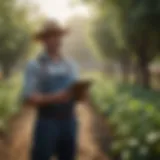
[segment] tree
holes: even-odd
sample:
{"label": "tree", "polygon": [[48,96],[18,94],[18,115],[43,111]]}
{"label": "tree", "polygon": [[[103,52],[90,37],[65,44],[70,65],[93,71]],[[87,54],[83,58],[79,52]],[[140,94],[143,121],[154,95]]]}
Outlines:
{"label": "tree", "polygon": [[160,36],[160,25],[159,21],[157,21],[160,17],[160,1],[156,0],[155,1],[149,0],[143,0],[141,1],[137,1],[133,6],[129,13],[128,19],[126,21],[126,39],[127,39],[129,43],[128,44],[130,48],[135,54],[137,58],[137,62],[139,70],[139,76],[141,84],[143,84],[144,87],[149,88],[150,86],[150,76],[149,65],[150,63],[157,54],[159,54],[160,46],[159,48]]}
{"label": "tree", "polygon": [[158,20],[160,17],[160,0],[140,0],[142,1],[136,0],[99,0],[95,1],[91,0],[84,0],[81,2],[85,2],[92,6],[93,6],[95,13],[107,23],[109,27],[109,31],[117,41],[117,46],[122,46],[119,48],[126,48],[129,54],[136,59],[137,65],[139,69],[140,74],[139,79],[140,82],[144,87],[149,88],[150,86],[150,76],[149,65],[153,58],[159,53],[160,29],[160,24]]}
{"label": "tree", "polygon": [[28,55],[28,51],[31,45],[30,43],[31,41],[31,34],[34,27],[33,23],[33,19],[30,18],[31,9],[33,9],[29,6],[22,3],[18,3],[18,1],[14,0],[1,0],[0,3],[0,46],[1,44],[0,51],[0,63],[2,67],[4,75],[4,78],[8,78],[10,75],[12,71],[18,62],[24,59],[27,53]]}
{"label": "tree", "polygon": [[[110,30],[110,28],[108,24],[104,19],[104,17],[99,17],[96,19],[94,19],[91,25],[91,34],[93,38],[94,43],[98,48],[103,57],[107,60],[113,60],[115,64],[116,63],[119,63],[121,68],[123,81],[125,83],[129,81],[129,77],[130,67],[131,58],[127,50],[124,45],[120,44],[119,42],[119,45],[116,38],[115,40],[115,38]],[[105,62],[108,63],[108,62],[109,61]]]}

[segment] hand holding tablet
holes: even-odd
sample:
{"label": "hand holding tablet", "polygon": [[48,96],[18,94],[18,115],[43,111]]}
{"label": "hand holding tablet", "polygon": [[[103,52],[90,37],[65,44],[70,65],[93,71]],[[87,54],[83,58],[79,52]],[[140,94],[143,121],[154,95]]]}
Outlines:
{"label": "hand holding tablet", "polygon": [[88,80],[81,80],[76,82],[71,86],[70,90],[76,100],[80,101],[84,101],[82,100],[87,99],[88,94],[90,86],[91,86],[92,82]]}

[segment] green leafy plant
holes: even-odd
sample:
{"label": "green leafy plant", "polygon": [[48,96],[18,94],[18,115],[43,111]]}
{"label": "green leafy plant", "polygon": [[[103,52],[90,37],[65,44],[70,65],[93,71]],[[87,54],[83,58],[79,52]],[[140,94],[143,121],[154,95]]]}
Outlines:
{"label": "green leafy plant", "polygon": [[19,90],[21,88],[17,87],[20,86],[19,83],[19,79],[15,78],[9,81],[5,81],[4,83],[4,81],[0,83],[0,130],[4,131],[8,127],[7,123],[8,121],[11,117],[13,115],[19,110],[18,100]]}
{"label": "green leafy plant", "polygon": [[97,107],[97,110],[106,117],[110,124],[113,129],[113,142],[111,148],[111,155],[114,157],[115,154],[120,154],[122,159],[123,160],[156,160],[160,155],[160,102],[159,98],[160,94],[156,92],[150,90],[146,90],[138,86],[124,85],[112,81],[108,81],[105,79],[99,79],[95,84],[92,89],[91,94],[92,92],[92,98]]}

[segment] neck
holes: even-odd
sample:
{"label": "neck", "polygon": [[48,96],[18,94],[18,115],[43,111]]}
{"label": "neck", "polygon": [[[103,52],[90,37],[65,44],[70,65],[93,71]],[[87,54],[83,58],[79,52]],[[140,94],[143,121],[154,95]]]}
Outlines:
{"label": "neck", "polygon": [[52,58],[50,59],[56,60],[60,59],[61,55],[59,51],[57,50],[53,50],[47,49],[47,53],[49,56],[50,57]]}

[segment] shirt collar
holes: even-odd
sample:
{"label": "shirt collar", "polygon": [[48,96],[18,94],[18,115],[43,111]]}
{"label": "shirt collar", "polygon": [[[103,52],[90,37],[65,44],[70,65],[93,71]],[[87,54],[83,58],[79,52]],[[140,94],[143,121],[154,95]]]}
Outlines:
{"label": "shirt collar", "polygon": [[[51,61],[51,59],[47,52],[43,52],[40,54],[40,58],[41,58],[47,61]],[[58,62],[61,61],[59,62],[64,61],[65,61],[65,57],[64,56],[60,56],[60,60],[59,58]],[[54,63],[54,60],[53,61]],[[56,62],[56,61],[55,60],[55,62]]]}

